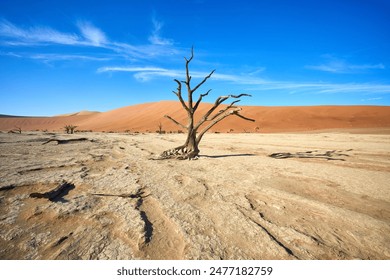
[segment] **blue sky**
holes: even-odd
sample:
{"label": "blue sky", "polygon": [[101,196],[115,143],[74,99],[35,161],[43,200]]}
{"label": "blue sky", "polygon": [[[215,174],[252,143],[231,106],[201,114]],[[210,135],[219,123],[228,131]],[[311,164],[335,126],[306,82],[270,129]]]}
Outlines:
{"label": "blue sky", "polygon": [[195,57],[190,66],[194,83],[214,69],[215,73],[209,81],[200,88],[198,94],[213,89],[205,101],[213,102],[217,96],[235,93],[250,93],[253,97],[242,100],[241,105],[283,106],[302,105],[390,105],[390,0],[298,0],[294,1],[280,0],[234,0],[214,1],[209,0],[121,1],[117,0],[103,1],[57,1],[1,0],[0,5],[0,114],[46,116],[83,110],[105,111],[129,105],[162,100],[176,100],[174,78],[184,79],[184,56],[189,56],[192,44],[195,50]]}

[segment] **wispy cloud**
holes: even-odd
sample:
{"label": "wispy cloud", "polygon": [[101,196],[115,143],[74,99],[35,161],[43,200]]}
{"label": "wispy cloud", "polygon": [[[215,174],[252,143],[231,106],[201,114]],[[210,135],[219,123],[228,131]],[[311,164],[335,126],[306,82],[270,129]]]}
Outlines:
{"label": "wispy cloud", "polygon": [[328,61],[325,63],[317,65],[309,65],[305,66],[305,68],[315,70],[333,73],[353,73],[367,70],[380,69],[385,69],[385,68],[384,64],[380,63],[376,64],[353,64],[346,61],[342,59],[339,59],[334,57],[328,56]]}
{"label": "wispy cloud", "polygon": [[376,101],[384,99],[381,97],[372,97],[374,98],[361,99],[362,102],[372,101]]}
{"label": "wispy cloud", "polygon": [[13,52],[0,52],[0,55],[3,56],[7,56],[19,58],[23,58],[23,55],[18,54]]}
{"label": "wispy cloud", "polygon": [[[390,85],[385,84],[367,83],[334,83],[312,82],[277,81],[264,79],[248,75],[237,75],[218,73],[214,73],[210,80],[228,82],[241,85],[246,86],[246,90],[255,91],[263,91],[284,90],[295,93],[304,92],[315,94],[349,93],[363,93],[372,94],[379,93],[386,94],[390,93]],[[182,70],[161,68],[152,66],[144,67],[114,67],[103,67],[98,69],[98,73],[109,72],[129,72],[134,73],[134,77],[139,80],[145,82],[159,77],[184,78],[186,73]],[[190,75],[194,78],[203,78],[210,73],[198,71],[192,71]]]}
{"label": "wispy cloud", "polygon": [[370,83],[322,83],[304,82],[282,81],[267,81],[267,83],[261,84],[256,85],[258,86],[246,88],[247,90],[258,91],[286,90],[292,91],[295,93],[322,94],[386,94],[390,94],[390,85],[386,84]]}
{"label": "wispy cloud", "polygon": [[157,67],[129,67],[111,66],[113,67],[107,66],[109,67],[102,67],[97,70],[98,73],[109,72],[151,72],[149,71],[155,72],[159,72],[170,71],[163,68]]}
{"label": "wispy cloud", "polygon": [[4,37],[7,38],[6,45],[31,45],[54,44],[61,45],[84,46],[104,46],[108,41],[104,33],[99,29],[88,22],[78,21],[77,25],[81,34],[67,33],[58,31],[49,27],[35,26],[24,28],[19,27],[8,21],[2,20],[0,23],[0,37]]}
{"label": "wispy cloud", "polygon": [[175,70],[171,70],[163,68],[151,66],[151,67],[146,66],[144,67],[129,67],[114,66],[110,67],[102,67],[97,70],[98,73],[109,72],[129,72],[134,73],[134,76],[137,80],[145,82],[157,77],[163,77],[161,76],[175,78],[181,77],[184,73],[183,71]]}
{"label": "wispy cloud", "polygon": [[344,62],[340,61],[338,62],[333,62],[325,64],[316,65],[312,65],[306,66],[306,68],[316,70],[334,73],[351,73],[357,71],[363,70],[378,69],[385,69],[385,66],[382,64],[366,64],[360,65],[348,64]]}
{"label": "wispy cloud", "polygon": [[152,20],[153,28],[152,33],[149,37],[149,40],[152,44],[157,45],[171,45],[173,44],[173,40],[164,38],[162,38],[160,33],[163,26],[163,22],[159,21],[153,16]]}
{"label": "wispy cloud", "polygon": [[86,41],[87,42],[94,46],[101,46],[107,43],[108,41],[104,33],[99,29],[90,23],[91,22],[80,21],[77,24],[82,34]]}
{"label": "wispy cloud", "polygon": [[24,58],[42,61],[43,62],[48,63],[56,61],[70,61],[74,60],[83,61],[109,61],[113,59],[104,55],[100,56],[96,55],[73,54],[50,53],[28,53],[24,52],[20,53],[6,52],[0,52],[0,56],[5,56],[14,57],[22,59]]}
{"label": "wispy cloud", "polygon": [[390,85],[385,84],[371,83],[347,83],[343,84],[339,83],[328,83],[330,84],[326,84],[317,92],[320,93],[367,93],[371,94],[378,93],[390,93]]}
{"label": "wispy cloud", "polygon": [[29,58],[49,62],[53,61],[72,60],[97,61],[108,61],[111,59],[108,57],[102,57],[86,55],[78,54],[68,54],[47,53],[45,54],[34,54],[29,56]]}
{"label": "wispy cloud", "polygon": [[260,67],[253,71],[248,73],[249,76],[254,76],[265,71],[266,69],[266,67]]}
{"label": "wispy cloud", "polygon": [[[127,67],[114,66],[110,67],[102,67],[97,70],[98,73],[109,72],[130,72],[134,73],[135,78],[141,81],[148,81],[154,79],[158,77],[163,77],[180,78],[185,77],[185,71],[176,69],[169,69],[158,67]],[[252,84],[257,81],[257,82],[261,80],[259,78],[255,79],[250,77],[244,76],[225,74],[215,73],[211,76],[213,80],[222,81],[226,81],[244,84]],[[196,71],[191,71],[191,78],[203,78],[209,74],[208,72]]]}
{"label": "wispy cloud", "polygon": [[54,44],[73,45],[79,44],[81,43],[79,35],[74,34],[64,33],[60,32],[48,27],[31,27],[24,29],[16,26],[10,22],[3,19],[0,23],[0,36],[8,38],[7,44],[12,45],[31,45],[46,44],[50,43]]}
{"label": "wispy cloud", "polygon": [[[113,52],[127,59],[147,59],[157,57],[166,57],[171,55],[175,55],[180,52],[173,44],[172,40],[161,38],[160,33],[163,24],[153,18],[153,27],[152,34],[149,38],[151,44],[137,45],[130,44],[126,42],[118,42],[110,40],[103,31],[89,22],[85,21],[78,21],[76,24],[79,32],[71,33],[61,32],[50,27],[32,26],[25,28],[20,27],[6,20],[2,19],[0,22],[0,44],[11,46],[64,45],[64,46],[89,47],[104,49],[109,52],[106,55],[111,56]],[[69,55],[63,57],[69,59],[73,55]],[[77,55],[74,55],[75,59],[77,59]]]}

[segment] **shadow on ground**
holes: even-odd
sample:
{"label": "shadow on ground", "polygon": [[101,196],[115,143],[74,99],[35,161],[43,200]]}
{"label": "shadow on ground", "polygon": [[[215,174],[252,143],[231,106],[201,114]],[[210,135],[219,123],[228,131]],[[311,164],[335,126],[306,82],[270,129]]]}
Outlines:
{"label": "shadow on ground", "polygon": [[211,156],[207,155],[200,155],[200,157],[213,158],[218,158],[235,157],[241,157],[256,156],[256,154],[230,154],[226,155],[215,155]]}

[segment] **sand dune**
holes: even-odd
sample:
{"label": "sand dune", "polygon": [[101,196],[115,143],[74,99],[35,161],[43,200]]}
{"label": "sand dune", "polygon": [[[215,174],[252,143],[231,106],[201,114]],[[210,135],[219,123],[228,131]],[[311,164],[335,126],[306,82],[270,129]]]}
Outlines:
{"label": "sand dune", "polygon": [[[253,123],[231,116],[211,129],[215,132],[289,132],[331,129],[385,128],[390,128],[390,106],[309,106],[273,107],[251,106],[243,106],[242,114],[257,121]],[[160,121],[165,131],[176,131],[181,129],[163,116],[167,114],[185,124],[186,114],[177,101],[161,101],[157,102],[129,106],[102,113],[92,112],[82,112],[52,117],[0,117],[0,130],[9,130],[19,127],[23,130],[62,130],[63,126],[67,124],[77,125],[79,130],[108,131],[144,131],[156,132]],[[205,103],[198,108],[198,116],[202,115],[213,105]]]}

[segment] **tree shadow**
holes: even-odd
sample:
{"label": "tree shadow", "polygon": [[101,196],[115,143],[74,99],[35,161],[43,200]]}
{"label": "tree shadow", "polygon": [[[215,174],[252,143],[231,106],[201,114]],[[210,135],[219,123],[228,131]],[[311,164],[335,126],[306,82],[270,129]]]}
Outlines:
{"label": "tree shadow", "polygon": [[10,185],[0,187],[0,191],[5,191],[14,189],[16,186],[12,184]]}
{"label": "tree shadow", "polygon": [[[274,153],[267,156],[277,159],[298,158],[313,158],[329,160],[334,160],[345,161],[345,160],[346,159],[342,157],[348,157],[349,155],[340,151],[333,150],[324,152],[320,152],[316,150],[317,151],[311,151],[292,153],[286,152],[278,153]],[[350,151],[353,149],[350,149],[346,151]]]}
{"label": "tree shadow", "polygon": [[71,190],[75,189],[75,185],[71,183],[65,182],[64,182],[54,189],[48,192],[42,193],[31,193],[28,197],[35,198],[45,198],[52,202],[55,202],[66,203],[69,201],[64,198],[70,191]]}
{"label": "tree shadow", "polygon": [[49,197],[48,199],[52,202],[66,203],[70,201],[66,199],[63,197],[70,193],[70,189],[71,190],[75,189],[75,185],[70,183],[67,183],[65,187],[61,190],[57,193],[59,194],[53,194],[53,197]]}
{"label": "tree shadow", "polygon": [[218,158],[235,157],[243,157],[256,156],[256,154],[253,154],[246,153],[242,154],[236,154],[220,155],[199,155],[200,157],[213,158]]}

